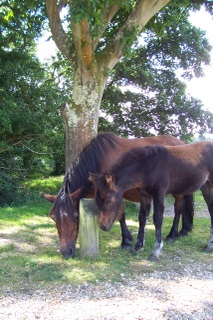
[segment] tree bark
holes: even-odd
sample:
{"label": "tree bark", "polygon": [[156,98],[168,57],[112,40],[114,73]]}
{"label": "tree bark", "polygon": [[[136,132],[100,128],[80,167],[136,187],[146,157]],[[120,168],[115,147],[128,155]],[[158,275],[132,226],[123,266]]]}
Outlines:
{"label": "tree bark", "polygon": [[96,69],[95,74],[83,73],[79,70],[76,70],[75,74],[75,78],[74,89],[72,96],[69,102],[65,104],[65,107],[62,113],[65,122],[66,132],[66,153],[65,157],[66,161],[66,172],[72,164],[76,157],[88,143],[93,138],[97,135],[98,127],[98,123],[100,104],[102,98],[103,92],[105,85],[105,78],[102,77],[100,72],[99,75]]}

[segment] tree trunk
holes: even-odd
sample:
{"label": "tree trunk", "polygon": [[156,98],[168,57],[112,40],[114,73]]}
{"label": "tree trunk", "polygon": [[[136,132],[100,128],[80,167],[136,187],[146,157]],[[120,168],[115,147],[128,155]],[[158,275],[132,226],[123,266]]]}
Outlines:
{"label": "tree trunk", "polygon": [[[107,77],[108,71],[113,69],[133,40],[133,35],[140,32],[153,15],[171,0],[138,0],[126,20],[112,37],[108,39],[102,49],[97,47],[104,34],[104,31],[122,6],[122,1],[117,3],[111,2],[101,9],[99,13],[101,23],[97,24],[97,29],[94,36],[92,29],[94,21],[89,20],[90,15],[80,10],[72,10],[78,8],[77,4],[70,0],[71,20],[69,33],[64,30],[63,25],[63,20],[60,15],[62,8],[66,5],[68,1],[46,0],[48,16],[53,37],[59,49],[67,58],[75,70],[75,74],[73,94],[71,100],[66,105],[63,111],[63,115],[66,126],[66,171],[69,168],[73,161],[79,154],[85,145],[89,143],[92,138],[96,136],[98,128],[98,121],[100,104]],[[85,1],[79,1],[79,9],[82,3],[85,10]],[[132,35],[130,39],[128,35]]]}
{"label": "tree trunk", "polygon": [[105,84],[105,80],[96,74],[86,74],[77,70],[75,74],[75,79],[72,97],[68,104],[67,102],[62,113],[65,121],[66,131],[66,171],[68,170],[72,163],[86,145],[97,135],[98,127],[98,121],[100,104],[102,97]]}

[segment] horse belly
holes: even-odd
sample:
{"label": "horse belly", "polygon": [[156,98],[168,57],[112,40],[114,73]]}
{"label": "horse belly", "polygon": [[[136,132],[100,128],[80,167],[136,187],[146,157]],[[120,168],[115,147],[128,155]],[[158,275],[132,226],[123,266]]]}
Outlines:
{"label": "horse belly", "polygon": [[131,190],[127,190],[124,194],[123,197],[127,200],[134,202],[140,202],[141,198],[141,192],[137,189],[129,189]]}
{"label": "horse belly", "polygon": [[171,184],[169,189],[167,193],[170,194],[178,194],[182,195],[191,194],[193,193],[202,187],[204,183],[208,180],[208,175],[206,174],[198,173],[196,174],[188,175],[182,177],[179,175],[175,181]]}

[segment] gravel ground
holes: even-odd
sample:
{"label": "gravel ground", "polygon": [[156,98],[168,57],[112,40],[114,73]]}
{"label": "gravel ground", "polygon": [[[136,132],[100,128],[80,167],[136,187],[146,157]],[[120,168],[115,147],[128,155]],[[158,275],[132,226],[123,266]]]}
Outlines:
{"label": "gravel ground", "polygon": [[[108,282],[100,283],[79,285],[77,288],[70,285],[58,288],[49,288],[49,290],[27,290],[26,288],[18,292],[4,292],[0,297],[0,320],[34,320],[38,319],[43,320],[131,320],[159,320],[163,319],[168,320],[213,320],[213,256],[210,254],[210,262],[208,265],[200,262],[193,262],[187,265],[177,259],[173,271],[158,271],[148,274],[142,274],[139,276],[131,278],[126,278],[124,273],[120,275],[120,281],[115,283]],[[170,215],[172,211],[168,210],[164,215]],[[205,211],[204,216],[209,216]]]}
{"label": "gravel ground", "polygon": [[213,260],[209,265],[198,263],[193,263],[187,266],[178,261],[174,272],[155,272],[149,275],[143,274],[135,278],[125,278],[125,274],[121,274],[120,281],[116,283],[104,282],[106,283],[86,284],[74,288],[70,285],[56,289],[28,291],[13,293],[5,292],[0,299],[0,319],[17,320],[33,319],[64,320],[115,320],[123,320],[142,319],[146,320],[173,319],[193,320],[197,319],[208,320],[213,319]]}

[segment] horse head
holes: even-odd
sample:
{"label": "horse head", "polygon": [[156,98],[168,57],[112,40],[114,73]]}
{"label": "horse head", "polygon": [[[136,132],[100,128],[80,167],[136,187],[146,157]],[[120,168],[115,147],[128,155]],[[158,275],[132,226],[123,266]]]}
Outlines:
{"label": "horse head", "polygon": [[50,211],[50,217],[55,221],[60,241],[60,252],[64,258],[73,258],[75,253],[77,237],[78,237],[79,223],[79,213],[78,209],[79,205],[79,198],[81,193],[81,189],[77,189],[74,193],[70,194],[61,193],[57,196],[53,196],[48,194],[42,194],[42,197],[53,204],[53,205]]}
{"label": "horse head", "polygon": [[109,231],[111,228],[115,220],[118,216],[120,212],[122,207],[123,197],[122,192],[116,184],[114,175],[110,173],[99,174],[89,173],[89,180],[93,183],[95,190],[95,200],[96,200],[99,212],[99,224],[100,228],[104,231]]}

